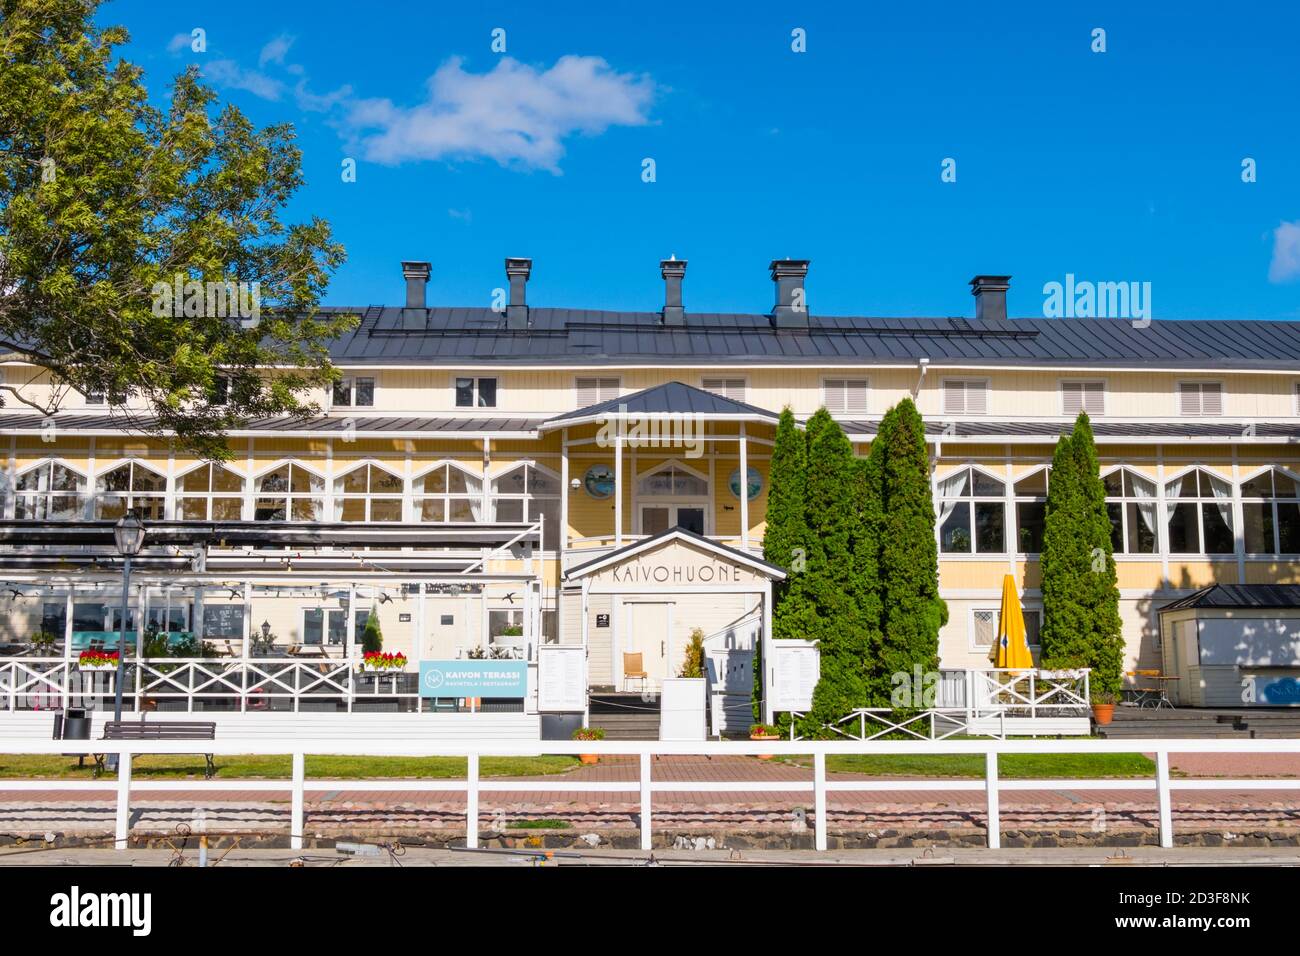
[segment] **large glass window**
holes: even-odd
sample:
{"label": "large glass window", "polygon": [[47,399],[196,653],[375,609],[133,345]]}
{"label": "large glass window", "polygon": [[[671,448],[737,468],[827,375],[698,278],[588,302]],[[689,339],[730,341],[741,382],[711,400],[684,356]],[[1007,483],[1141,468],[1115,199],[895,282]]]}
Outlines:
{"label": "large glass window", "polygon": [[1037,554],[1041,552],[1045,519],[1045,507],[1048,483],[1048,469],[1041,469],[1019,479],[1014,486],[1016,514],[1016,538],[1017,552],[1023,554]]}
{"label": "large glass window", "polygon": [[414,488],[416,513],[421,521],[471,523],[482,519],[482,480],[451,464],[441,464],[431,471],[416,479]]}
{"label": "large glass window", "polygon": [[1278,469],[1271,469],[1242,483],[1241,488],[1245,549],[1250,554],[1300,554],[1300,490],[1295,479]]}
{"label": "large glass window", "polygon": [[76,520],[84,517],[84,505],[87,482],[85,476],[58,462],[47,461],[17,476],[15,515],[16,519],[63,520]]}
{"label": "large glass window", "polygon": [[1158,550],[1156,483],[1127,469],[1116,469],[1103,478],[1107,498],[1106,505],[1112,528],[1112,551],[1117,554],[1154,554]]}
{"label": "large glass window", "polygon": [[177,517],[183,520],[214,521],[236,521],[242,519],[242,509],[244,482],[243,477],[217,464],[206,464],[183,475],[177,481],[178,500],[177,505]]}
{"label": "large glass window", "polygon": [[365,464],[336,479],[334,485],[334,520],[349,522],[397,522],[402,520],[402,497],[404,482],[401,477],[375,465]]}
{"label": "large glass window", "polygon": [[1230,483],[1200,469],[1195,469],[1165,484],[1166,515],[1170,554],[1229,554],[1235,551],[1232,509],[1232,491]]}
{"label": "large glass window", "polygon": [[706,497],[709,493],[708,481],[676,464],[669,464],[641,478],[638,484],[639,495],[690,497]]}
{"label": "large glass window", "polygon": [[324,513],[324,479],[295,463],[287,463],[255,479],[254,521],[321,521]]}
{"label": "large glass window", "polygon": [[559,543],[560,484],[558,475],[534,465],[523,465],[493,479],[491,487],[495,521],[504,522],[532,522],[540,519],[543,524],[543,544],[550,549],[558,549]]}
{"label": "large glass window", "polygon": [[163,520],[165,516],[166,477],[136,461],[130,461],[105,472],[96,480],[95,516],[100,519],[111,520],[119,518],[128,510],[134,510],[142,520]]}
{"label": "large glass window", "polygon": [[1005,531],[1005,484],[975,468],[963,468],[940,480],[938,485],[939,511],[937,523],[940,529],[940,550],[945,553],[1004,553],[1006,548]]}

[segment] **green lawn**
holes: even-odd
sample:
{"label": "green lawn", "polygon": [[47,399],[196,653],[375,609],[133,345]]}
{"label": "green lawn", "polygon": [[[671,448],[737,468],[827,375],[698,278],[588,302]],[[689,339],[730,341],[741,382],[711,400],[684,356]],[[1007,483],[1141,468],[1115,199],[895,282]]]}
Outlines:
{"label": "green lawn", "polygon": [[[1154,762],[1140,754],[1004,754],[999,757],[999,776],[1012,779],[1153,777],[1155,769]],[[887,776],[952,777],[984,777],[985,757],[980,754],[917,755],[901,754],[854,754],[827,756],[827,771]],[[811,758],[799,757],[791,760],[802,767],[811,765]]]}
{"label": "green lawn", "polygon": [[[388,778],[463,778],[467,771],[466,759],[461,757],[364,757],[308,755],[304,763],[308,777],[347,779]],[[76,759],[60,756],[0,754],[0,778],[51,778],[74,779],[91,777],[91,760],[79,770]],[[527,776],[563,773],[579,765],[577,757],[550,755],[534,757],[483,757],[480,761],[481,776]],[[288,779],[291,775],[291,758],[287,756],[236,755],[214,757],[218,777],[232,779]],[[190,778],[202,779],[205,765],[201,755],[146,755],[135,759],[132,776],[143,779]]]}

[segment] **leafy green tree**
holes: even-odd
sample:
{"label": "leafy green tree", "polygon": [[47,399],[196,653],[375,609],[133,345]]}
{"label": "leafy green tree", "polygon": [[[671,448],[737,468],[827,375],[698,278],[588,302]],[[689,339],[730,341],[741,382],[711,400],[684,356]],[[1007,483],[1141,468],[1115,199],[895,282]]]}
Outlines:
{"label": "leafy green tree", "polygon": [[870,453],[880,477],[879,508],[879,589],[881,598],[880,651],[874,658],[870,683],[873,703],[888,703],[895,674],[906,674],[913,684],[917,666],[923,676],[938,669],[938,634],[948,617],[947,605],[939,596],[937,545],[935,539],[935,516],[922,417],[909,397],[887,412]]}
{"label": "leafy green tree", "polygon": [[1042,666],[1053,668],[1091,667],[1092,692],[1118,694],[1121,686],[1124,646],[1118,603],[1117,573],[1112,551],[1111,530],[1092,430],[1087,415],[1080,413],[1071,436],[1061,438],[1055,450],[1049,482],[1040,570],[1045,620],[1040,637]]}
{"label": "leafy green tree", "polygon": [[366,620],[361,640],[363,653],[378,653],[382,651],[383,638],[376,610],[372,608]]}
{"label": "leafy green tree", "polygon": [[860,594],[871,585],[860,578],[864,568],[854,557],[863,528],[858,498],[860,472],[849,441],[840,427],[823,407],[809,420],[807,483],[808,565],[801,584],[809,615],[807,637],[819,641],[821,673],[814,692],[812,709],[805,719],[804,733],[825,735],[824,726],[865,703],[869,625]]}
{"label": "leafy green tree", "polygon": [[[765,530],[763,544],[765,560],[787,571],[788,577],[773,588],[773,639],[806,637],[807,613],[802,588],[806,562],[808,531],[806,515],[807,441],[804,433],[797,425],[789,407],[782,411],[778,422],[769,472]],[[762,721],[762,664],[760,647],[754,654],[753,714],[756,721]]]}
{"label": "leafy green tree", "polygon": [[[302,181],[301,156],[289,124],[257,129],[232,105],[214,113],[215,93],[201,85],[196,67],[177,76],[165,109],[150,104],[141,68],[114,56],[128,38],[124,29],[96,25],[97,0],[0,0],[0,357],[32,364],[53,387],[47,402],[10,378],[0,395],[48,415],[62,407],[70,391],[104,393],[127,428],[166,437],[207,458],[229,457],[224,431],[251,417],[315,411],[302,394],[336,376],[327,356],[328,341],[355,324],[355,317],[318,313],[319,298],[345,254],[323,219],[287,225],[279,217]],[[252,312],[222,306],[229,283],[243,283]],[[121,405],[126,395],[142,399],[149,412],[136,416]],[[177,318],[174,292],[179,281],[183,300]]]}

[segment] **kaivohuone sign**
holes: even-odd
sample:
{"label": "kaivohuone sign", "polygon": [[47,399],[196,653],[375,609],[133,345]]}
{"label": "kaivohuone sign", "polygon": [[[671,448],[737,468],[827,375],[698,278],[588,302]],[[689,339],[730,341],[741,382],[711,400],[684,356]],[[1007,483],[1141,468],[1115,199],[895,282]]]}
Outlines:
{"label": "kaivohuone sign", "polygon": [[636,562],[612,567],[611,579],[614,584],[644,584],[649,583],[679,585],[740,583],[744,580],[741,567],[717,563],[698,564],[670,562],[659,563],[645,562]]}

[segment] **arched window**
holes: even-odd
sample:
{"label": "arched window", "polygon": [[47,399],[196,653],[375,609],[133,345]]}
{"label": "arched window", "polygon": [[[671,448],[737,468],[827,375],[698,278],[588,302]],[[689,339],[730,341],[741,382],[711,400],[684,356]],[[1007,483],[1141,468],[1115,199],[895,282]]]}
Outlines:
{"label": "arched window", "polygon": [[1049,476],[1048,469],[1042,468],[1020,478],[1014,485],[1016,516],[1016,542],[1018,554],[1037,554],[1041,552],[1045,517],[1045,507]]}
{"label": "arched window", "polygon": [[334,520],[348,522],[397,522],[402,520],[402,496],[405,481],[400,477],[374,464],[365,464],[336,479],[334,483]]}
{"label": "arched window", "polygon": [[282,465],[255,479],[254,521],[321,521],[324,513],[324,479],[297,463],[291,462]]}
{"label": "arched window", "polygon": [[416,513],[421,521],[471,523],[482,519],[482,480],[449,463],[443,463],[416,479],[414,488]]}
{"label": "arched window", "polygon": [[1241,486],[1245,547],[1247,554],[1300,554],[1300,489],[1295,478],[1279,469],[1271,468],[1243,482]]}
{"label": "arched window", "polygon": [[709,494],[708,480],[675,463],[671,463],[654,470],[641,478],[638,484],[639,495],[662,497],[703,497]]}
{"label": "arched window", "polygon": [[940,529],[940,550],[945,553],[1004,553],[1006,548],[1005,533],[1005,484],[977,468],[965,467],[939,480],[938,487],[939,511],[937,523]]}
{"label": "arched window", "polygon": [[1106,493],[1106,505],[1112,528],[1112,551],[1117,554],[1154,554],[1158,550],[1156,485],[1154,481],[1126,468],[1119,468],[1104,476],[1103,481]]}
{"label": "arched window", "polygon": [[183,520],[216,521],[236,521],[242,518],[244,482],[243,477],[218,464],[210,463],[188,472],[177,479],[177,517]]}
{"label": "arched window", "polygon": [[639,534],[654,535],[672,528],[679,528],[702,535],[711,533],[712,513],[709,482],[707,478],[676,462],[667,462],[642,475],[637,482],[637,517]]}
{"label": "arched window", "polygon": [[494,520],[502,522],[532,522],[540,519],[543,523],[543,544],[549,549],[557,549],[559,545],[560,478],[548,470],[535,465],[521,465],[492,480],[491,486]]}
{"label": "arched window", "polygon": [[17,476],[15,502],[15,518],[58,521],[83,519],[87,481],[85,476],[56,461],[47,460]]}
{"label": "arched window", "polygon": [[166,477],[136,461],[132,460],[115,467],[100,475],[96,482],[95,517],[104,520],[112,520],[120,517],[128,510],[134,510],[142,520],[163,520],[165,516]]}
{"label": "arched window", "polygon": [[1230,483],[1202,469],[1195,469],[1165,484],[1166,510],[1170,554],[1229,554],[1235,551],[1232,509],[1232,489]]}

